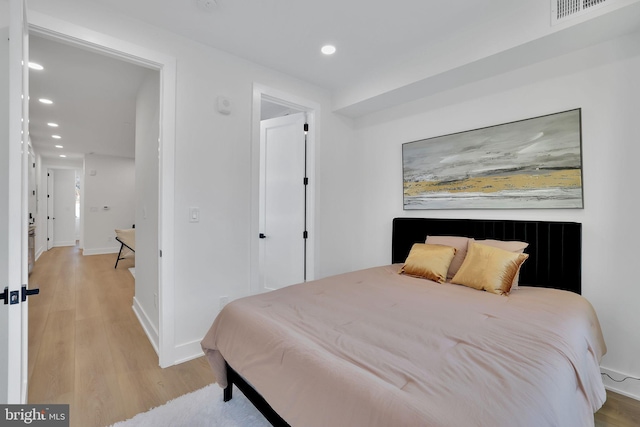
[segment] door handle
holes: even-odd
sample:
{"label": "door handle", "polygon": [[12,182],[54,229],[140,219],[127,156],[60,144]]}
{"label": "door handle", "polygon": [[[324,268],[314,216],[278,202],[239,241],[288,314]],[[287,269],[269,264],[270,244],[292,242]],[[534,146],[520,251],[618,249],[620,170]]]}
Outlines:
{"label": "door handle", "polygon": [[266,237],[266,235],[262,233],[259,233],[259,238],[261,239],[265,239]]}
{"label": "door handle", "polygon": [[27,296],[40,294],[39,293],[39,288],[29,289],[27,289],[26,285],[23,285],[21,291],[21,302],[25,302],[27,298]]}

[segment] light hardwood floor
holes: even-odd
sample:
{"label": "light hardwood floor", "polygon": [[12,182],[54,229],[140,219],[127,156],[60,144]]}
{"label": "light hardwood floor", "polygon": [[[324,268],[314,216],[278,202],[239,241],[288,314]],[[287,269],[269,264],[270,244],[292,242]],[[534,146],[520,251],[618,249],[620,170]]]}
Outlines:
{"label": "light hardwood floor", "polygon": [[[115,255],[83,256],[77,247],[51,249],[40,256],[30,277],[30,287],[40,287],[41,294],[29,299],[29,403],[70,403],[71,427],[106,426],[157,406],[183,394],[199,389],[213,382],[214,378],[206,361],[202,358],[165,369],[159,368],[157,357],[131,308],[135,282],[127,269],[133,264],[128,260],[120,261],[118,268],[114,269]],[[595,416],[596,427],[634,427],[640,425],[640,402],[609,391],[607,401]]]}
{"label": "light hardwood floor", "polygon": [[157,356],[132,310],[132,300],[134,293],[134,280],[128,269],[133,264],[131,260],[120,261],[118,268],[114,269],[116,254],[84,257],[77,247],[53,248],[41,254],[30,277],[30,287],[40,287],[40,294],[29,299],[29,403],[70,403],[70,426],[75,427],[107,426],[163,404],[172,399],[210,384],[215,380],[207,362],[202,358],[165,369],[159,368]]}

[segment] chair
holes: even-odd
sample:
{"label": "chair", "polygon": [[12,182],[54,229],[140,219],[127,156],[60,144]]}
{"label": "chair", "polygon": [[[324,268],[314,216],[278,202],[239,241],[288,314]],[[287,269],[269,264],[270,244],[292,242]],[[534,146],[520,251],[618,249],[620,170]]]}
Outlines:
{"label": "chair", "polygon": [[135,256],[135,227],[130,229],[115,229],[116,235],[116,240],[121,243],[120,250],[114,268],[117,268],[118,262],[123,259],[128,258]]}

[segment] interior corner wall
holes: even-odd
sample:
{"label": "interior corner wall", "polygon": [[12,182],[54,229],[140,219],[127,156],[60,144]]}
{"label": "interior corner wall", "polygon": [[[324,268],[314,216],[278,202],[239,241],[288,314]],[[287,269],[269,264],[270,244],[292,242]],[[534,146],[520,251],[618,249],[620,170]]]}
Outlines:
{"label": "interior corner wall", "polygon": [[158,345],[159,318],[158,303],[158,235],[159,164],[158,149],[159,119],[159,99],[160,83],[158,71],[150,71],[138,91],[136,105],[135,148],[135,192],[136,196],[135,207],[136,241],[134,309],[144,326],[156,349]]}
{"label": "interior corner wall", "polygon": [[87,154],[84,161],[84,212],[81,213],[84,217],[84,255],[106,254],[119,252],[120,245],[115,239],[115,229],[122,229],[131,228],[135,222],[135,164],[134,159],[121,157]]}
{"label": "interior corner wall", "polygon": [[[356,130],[363,163],[367,165],[356,187],[362,190],[359,202],[362,221],[353,225],[356,239],[363,242],[356,265],[363,267],[388,263],[390,258],[391,220],[397,216],[555,220],[577,221],[583,224],[583,263],[582,282],[583,294],[594,306],[601,324],[608,350],[602,361],[602,369],[618,380],[627,375],[640,378],[640,334],[636,328],[640,323],[640,289],[635,281],[639,239],[636,173],[640,156],[640,129],[637,124],[640,99],[640,33],[634,33],[611,41],[411,103],[366,116],[356,121]],[[566,210],[549,209],[531,210],[463,210],[403,211],[402,188],[402,143],[574,109],[582,108],[582,138],[584,209]],[[603,378],[608,387],[640,399],[640,384],[637,380],[618,383]]]}

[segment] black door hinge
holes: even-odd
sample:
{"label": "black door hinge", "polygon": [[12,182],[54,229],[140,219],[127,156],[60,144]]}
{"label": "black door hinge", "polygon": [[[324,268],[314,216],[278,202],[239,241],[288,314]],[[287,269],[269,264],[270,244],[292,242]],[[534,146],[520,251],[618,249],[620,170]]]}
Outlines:
{"label": "black door hinge", "polygon": [[308,185],[309,181],[308,177],[304,177],[303,180],[303,185],[306,185],[304,186]]}
{"label": "black door hinge", "polygon": [[303,127],[305,133],[309,131],[309,127],[308,123],[305,123],[304,125],[304,129]]}
{"label": "black door hinge", "polygon": [[306,239],[308,238],[308,231],[305,230],[303,233],[303,238]]}

